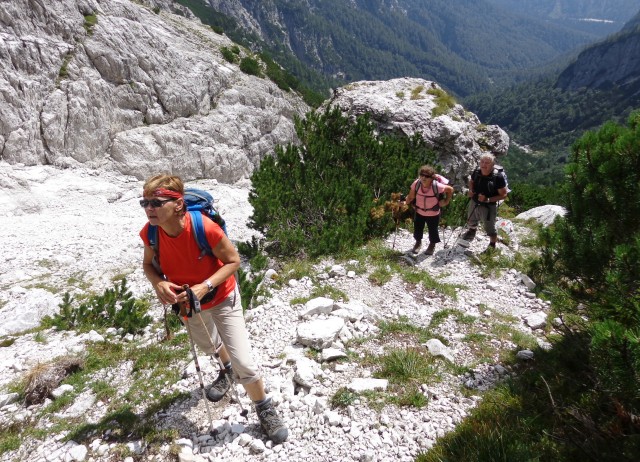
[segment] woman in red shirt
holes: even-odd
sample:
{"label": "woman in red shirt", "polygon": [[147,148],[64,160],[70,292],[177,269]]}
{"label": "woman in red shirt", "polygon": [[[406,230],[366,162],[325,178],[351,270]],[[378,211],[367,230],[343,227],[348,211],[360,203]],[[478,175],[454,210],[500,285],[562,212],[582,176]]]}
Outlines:
{"label": "woman in red shirt", "polygon": [[[143,188],[144,199],[140,201],[149,221],[139,233],[144,243],[143,269],[162,304],[177,304],[188,303],[188,295],[181,287],[186,284],[201,302],[202,311],[187,320],[193,340],[205,354],[214,355],[217,349],[226,367],[207,394],[208,398],[214,401],[220,400],[230,385],[227,376],[233,369],[237,382],[243,385],[255,405],[261,425],[271,440],[277,444],[287,439],[288,431],[265,392],[262,378],[253,360],[238,289],[234,275],[240,266],[240,258],[234,246],[218,225],[203,215],[205,235],[213,251],[213,256],[202,255],[192,228],[190,214],[186,212],[183,183],[180,177],[161,174],[147,180]],[[149,242],[147,231],[150,224],[158,227],[158,256]],[[162,266],[162,274],[158,272],[154,263],[154,255]]]}

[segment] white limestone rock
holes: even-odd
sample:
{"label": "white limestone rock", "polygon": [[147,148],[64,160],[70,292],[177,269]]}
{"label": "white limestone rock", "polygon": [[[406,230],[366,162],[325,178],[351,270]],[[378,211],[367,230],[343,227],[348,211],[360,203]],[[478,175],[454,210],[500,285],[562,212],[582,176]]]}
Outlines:
{"label": "white limestone rock", "polygon": [[526,220],[533,219],[545,226],[551,225],[557,216],[563,216],[568,212],[564,207],[556,205],[545,205],[530,209],[517,215],[516,219]]}
{"label": "white limestone rock", "polygon": [[[273,151],[275,145],[295,141],[293,117],[310,109],[295,93],[282,91],[271,81],[245,74],[222,58],[220,47],[234,45],[225,35],[218,34],[196,20],[166,12],[158,14],[138,2],[79,0],[59,0],[45,8],[26,0],[18,0],[2,4],[0,15],[9,19],[2,38],[10,58],[0,61],[0,82],[5,90],[0,95],[3,112],[2,159],[11,164],[50,164],[66,167],[88,166],[92,168],[107,166],[141,179],[159,171],[172,171],[188,179],[208,177],[231,183],[248,176],[263,157]],[[97,21],[89,33],[83,26],[85,15],[96,14]]]}
{"label": "white limestone rock", "polygon": [[335,317],[331,317],[327,319],[320,319],[306,322],[298,325],[297,332],[297,342],[303,345],[312,347],[316,349],[322,349],[330,346],[335,341],[345,324],[343,319]]}
{"label": "white limestone rock", "polygon": [[364,81],[354,82],[335,90],[334,95],[325,105],[339,107],[349,115],[356,116],[366,112],[381,131],[398,132],[410,136],[419,133],[430,147],[434,148],[438,154],[438,163],[443,166],[443,175],[457,185],[467,185],[467,175],[476,167],[481,154],[488,151],[499,157],[507,154],[509,143],[509,136],[499,126],[482,124],[476,115],[465,110],[461,105],[457,104],[445,114],[436,117],[432,116],[432,110],[437,106],[436,97],[429,90],[443,90],[437,83],[418,78],[398,78],[385,81]]}

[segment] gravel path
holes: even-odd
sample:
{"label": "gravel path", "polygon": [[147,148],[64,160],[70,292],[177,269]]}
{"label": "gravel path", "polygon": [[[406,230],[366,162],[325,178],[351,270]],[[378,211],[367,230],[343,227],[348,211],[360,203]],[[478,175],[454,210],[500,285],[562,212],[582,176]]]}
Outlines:
{"label": "gravel path", "polygon": [[[301,461],[410,461],[457,425],[481,399],[481,391],[513,372],[513,368],[499,363],[503,353],[516,350],[515,335],[545,345],[531,315],[544,318],[548,305],[530,292],[514,269],[493,278],[484,278],[465,254],[456,251],[449,260],[441,245],[432,257],[420,256],[416,268],[429,273],[441,283],[458,285],[455,299],[423,286],[405,282],[396,273],[383,285],[372,284],[368,278],[373,268],[351,272],[351,263],[326,261],[314,267],[312,276],[295,279],[280,275],[287,283],[269,287],[269,297],[257,302],[246,315],[256,358],[262,366],[269,390],[290,430],[289,442],[274,447],[261,432],[254,412],[242,419],[239,406],[226,400],[210,406],[218,436],[208,436],[209,421],[194,370],[184,363],[184,378],[166,388],[188,392],[190,397],[155,416],[158,428],[176,428],[181,437],[149,452],[144,441],[128,441],[128,452],[136,460],[176,460],[175,452],[182,461]],[[55,311],[65,290],[80,294],[109,287],[116,276],[126,274],[131,289],[138,297],[150,293],[141,269],[142,244],[137,234],[146,221],[138,203],[143,182],[111,173],[36,167],[13,167],[0,163],[4,224],[0,232],[0,336],[19,333],[38,325],[40,317]],[[371,379],[377,366],[364,366],[364,357],[384,354],[394,349],[417,348],[426,352],[427,346],[406,335],[377,339],[379,321],[404,319],[416,326],[428,327],[436,313],[451,312],[434,331],[446,346],[444,352],[457,367],[449,367],[447,359],[436,360],[439,380],[416,387],[429,403],[423,407],[376,406],[361,397],[344,408],[332,408],[330,400],[340,390],[352,388],[356,379]],[[19,402],[1,403],[9,395],[7,387],[37,364],[71,352],[81,353],[86,342],[95,336],[46,331],[47,343],[40,343],[33,332],[15,336],[14,344],[0,348],[0,424],[30,419],[37,414],[39,407],[26,408]],[[5,453],[0,460],[64,461],[71,460],[118,461],[122,450],[99,434],[89,442],[64,442],[64,434],[52,433],[41,439],[26,440],[18,450]],[[348,354],[344,361],[326,361],[301,345],[298,330],[301,324],[336,317],[344,304],[349,311],[363,308],[361,316],[343,317],[345,326],[331,346]],[[254,234],[246,225],[249,214],[248,185],[218,185],[213,181],[196,182],[215,194],[233,240],[245,241]],[[335,303],[332,313],[305,315],[306,305],[298,302],[320,286],[330,286],[348,295],[348,303]],[[85,391],[61,414],[68,417],[78,412],[89,423],[104,417],[105,405]],[[132,365],[124,363],[118,370],[105,372],[105,377],[124,388]],[[400,231],[386,241],[399,249],[410,249],[413,242],[408,232]],[[499,245],[504,256],[514,253],[524,229],[516,225],[509,248]],[[469,250],[477,253],[485,248],[488,239],[481,233]],[[151,331],[137,341],[149,343],[157,340],[158,332]],[[215,373],[204,357],[204,373],[210,381]],[[495,326],[507,326],[508,334],[499,335]],[[240,388],[242,405],[251,406]],[[161,316],[160,307],[154,304],[154,317]]]}

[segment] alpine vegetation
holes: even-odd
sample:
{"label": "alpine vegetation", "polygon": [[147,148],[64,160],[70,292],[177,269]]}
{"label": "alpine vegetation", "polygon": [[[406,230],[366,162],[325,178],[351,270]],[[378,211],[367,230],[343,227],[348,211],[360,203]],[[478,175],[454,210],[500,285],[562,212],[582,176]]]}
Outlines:
{"label": "alpine vegetation", "polygon": [[285,256],[304,255],[314,256],[335,253],[364,244],[368,239],[388,233],[394,225],[389,213],[379,216],[376,212],[399,186],[410,183],[420,162],[435,161],[435,154],[427,149],[422,138],[378,134],[367,116],[360,116],[351,122],[337,107],[320,113],[311,113],[303,120],[296,120],[296,132],[301,144],[276,148],[274,156],[265,158],[252,175],[252,188],[249,200],[254,209],[251,226],[263,233],[272,253]]}

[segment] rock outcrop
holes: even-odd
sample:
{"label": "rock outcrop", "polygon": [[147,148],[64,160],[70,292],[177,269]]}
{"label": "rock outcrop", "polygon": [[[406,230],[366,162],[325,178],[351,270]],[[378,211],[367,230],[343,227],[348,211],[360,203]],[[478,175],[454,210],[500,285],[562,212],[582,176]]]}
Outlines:
{"label": "rock outcrop", "polygon": [[188,179],[206,177],[229,183],[248,176],[264,155],[271,152],[276,144],[285,144],[295,139],[293,118],[310,110],[297,95],[284,92],[268,80],[243,74],[236,65],[230,64],[223,59],[220,48],[234,45],[229,39],[197,21],[173,14],[157,6],[148,6],[126,0],[18,0],[0,3],[0,88],[0,159],[12,164],[102,167],[114,168],[125,174],[142,178],[159,171],[171,171]]}
{"label": "rock outcrop", "polygon": [[346,113],[354,117],[368,112],[381,132],[397,133],[412,136],[418,132],[437,154],[442,173],[453,182],[457,188],[466,186],[469,173],[477,166],[479,156],[487,151],[498,157],[506,155],[509,144],[509,137],[499,126],[482,124],[476,115],[467,111],[459,104],[450,104],[449,108],[445,102],[452,102],[441,87],[434,82],[416,78],[402,78],[386,81],[370,81],[356,82],[336,90],[326,105],[339,107]]}

